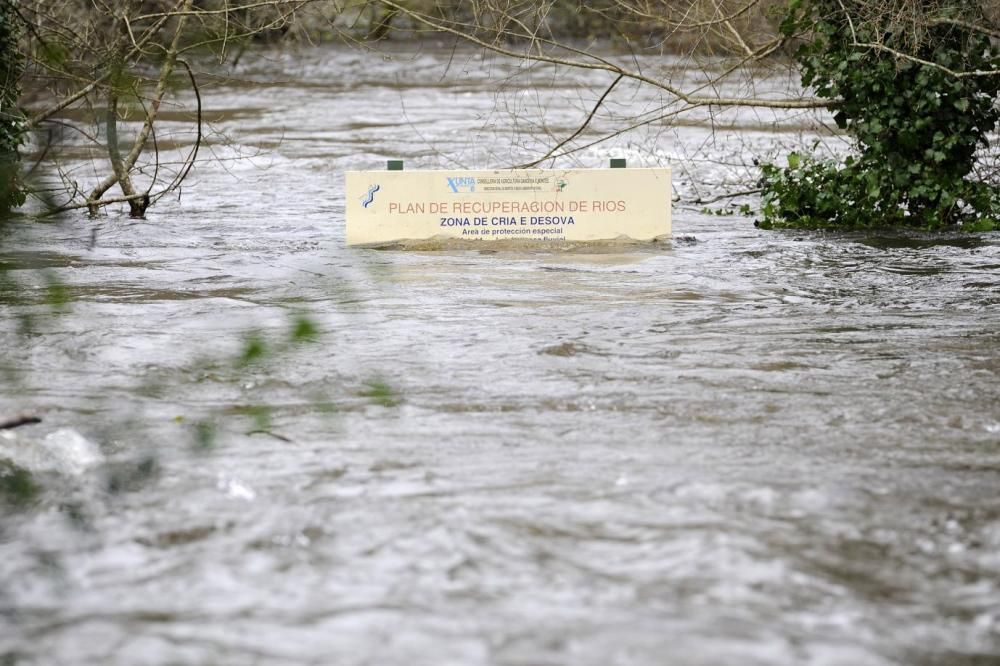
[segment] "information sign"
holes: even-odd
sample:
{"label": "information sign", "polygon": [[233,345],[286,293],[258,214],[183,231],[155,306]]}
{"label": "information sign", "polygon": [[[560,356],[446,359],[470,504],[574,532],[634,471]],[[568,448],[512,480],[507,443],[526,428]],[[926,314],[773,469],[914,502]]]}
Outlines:
{"label": "information sign", "polygon": [[622,240],[649,241],[671,234],[671,191],[670,170],[665,168],[615,169],[468,171],[381,171],[347,172],[346,177],[347,244],[352,245],[373,245],[387,242],[441,238],[474,241],[520,240],[540,242],[583,242]]}

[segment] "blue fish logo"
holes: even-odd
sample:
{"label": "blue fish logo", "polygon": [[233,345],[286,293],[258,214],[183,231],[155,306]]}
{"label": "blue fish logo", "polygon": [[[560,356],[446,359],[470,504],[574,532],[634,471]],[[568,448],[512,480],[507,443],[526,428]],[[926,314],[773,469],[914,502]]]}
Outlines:
{"label": "blue fish logo", "polygon": [[368,208],[373,202],[375,197],[375,193],[380,190],[380,186],[377,184],[370,186],[368,190],[367,194],[362,200],[362,204],[364,208]]}

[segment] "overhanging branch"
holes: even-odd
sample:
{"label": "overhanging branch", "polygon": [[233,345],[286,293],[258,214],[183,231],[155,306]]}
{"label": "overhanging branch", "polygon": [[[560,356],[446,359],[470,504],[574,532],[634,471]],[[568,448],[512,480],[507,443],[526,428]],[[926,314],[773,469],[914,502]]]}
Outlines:
{"label": "overhanging branch", "polygon": [[446,22],[412,10],[392,0],[375,0],[380,4],[398,11],[427,28],[453,35],[469,43],[501,55],[516,59],[524,59],[575,68],[608,72],[658,88],[677,98],[688,105],[728,107],[747,107],[781,109],[812,109],[829,107],[829,101],[810,98],[794,99],[772,99],[753,97],[736,97],[708,96],[692,94],[668,83],[645,75],[638,71],[630,70],[594,54],[564,43],[508,32],[508,36],[519,38],[528,38],[535,42],[581,56],[587,59],[562,58],[544,53],[517,52],[500,43],[491,43],[467,31],[453,27]]}

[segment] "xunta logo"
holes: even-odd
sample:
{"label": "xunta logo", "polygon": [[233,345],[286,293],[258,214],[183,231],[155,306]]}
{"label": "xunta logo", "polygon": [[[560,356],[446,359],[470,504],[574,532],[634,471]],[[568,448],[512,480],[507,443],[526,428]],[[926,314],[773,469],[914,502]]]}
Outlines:
{"label": "xunta logo", "polygon": [[447,177],[447,184],[450,190],[455,193],[464,192],[475,192],[476,180],[474,177]]}

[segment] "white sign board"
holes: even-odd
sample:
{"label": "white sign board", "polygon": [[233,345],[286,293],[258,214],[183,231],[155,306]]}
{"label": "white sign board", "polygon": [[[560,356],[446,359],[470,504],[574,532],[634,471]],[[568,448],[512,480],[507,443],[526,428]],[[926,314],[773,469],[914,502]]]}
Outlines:
{"label": "white sign board", "polygon": [[346,173],[346,213],[348,245],[368,245],[397,241],[435,239],[458,239],[470,241],[522,240],[540,242],[608,241],[625,239],[648,241],[671,234],[671,175],[669,169],[613,169],[469,171],[374,171]]}

